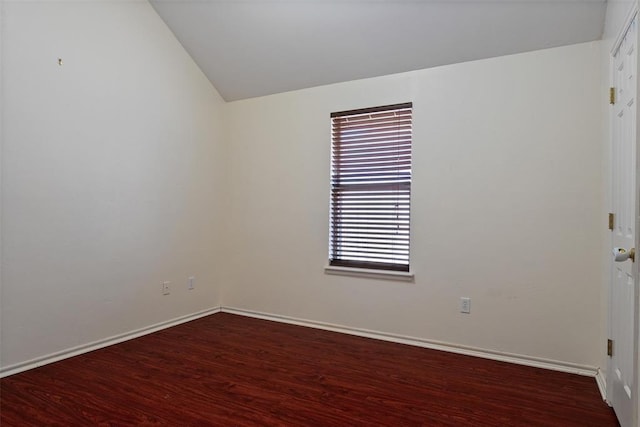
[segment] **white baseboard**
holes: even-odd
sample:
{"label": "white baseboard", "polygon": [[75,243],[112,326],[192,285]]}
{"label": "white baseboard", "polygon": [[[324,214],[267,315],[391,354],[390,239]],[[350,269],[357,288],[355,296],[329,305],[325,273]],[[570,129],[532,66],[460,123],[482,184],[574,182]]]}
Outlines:
{"label": "white baseboard", "polygon": [[0,368],[0,378],[48,364],[139,337],[219,312],[223,312],[261,319],[331,331],[409,345],[499,361],[593,377],[594,376],[603,397],[606,401],[606,385],[603,374],[595,367],[496,351],[413,337],[387,333],[303,319],[223,306],[213,308],[152,325],[129,332],[16,364]]}
{"label": "white baseboard", "polygon": [[118,335],[89,343],[20,363],[0,368],[0,378],[4,377],[75,356],[95,350],[130,340],[203,317],[220,312],[221,307],[216,307],[188,315],[183,316]]}
{"label": "white baseboard", "polygon": [[597,381],[598,368],[592,366],[582,365],[541,358],[484,349],[413,337],[387,333],[320,322],[236,308],[222,306],[221,311],[223,312],[279,322],[315,328],[364,337],[405,344],[426,348],[511,363],[592,377],[596,377]]}
{"label": "white baseboard", "polygon": [[595,377],[597,385],[602,397],[603,401],[604,401],[610,406],[611,406],[607,398],[607,389],[606,380],[604,375],[601,370],[599,368]]}

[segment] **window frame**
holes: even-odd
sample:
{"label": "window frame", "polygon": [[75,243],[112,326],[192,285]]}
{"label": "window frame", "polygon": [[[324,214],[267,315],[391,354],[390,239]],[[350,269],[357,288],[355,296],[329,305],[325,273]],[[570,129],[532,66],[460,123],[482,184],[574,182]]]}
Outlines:
{"label": "window frame", "polygon": [[[374,276],[385,276],[392,279],[406,280],[413,278],[410,260],[410,214],[413,153],[413,102],[403,103],[337,112],[331,113],[331,167],[330,190],[329,255],[325,272],[332,274],[340,274]],[[387,216],[396,216],[396,221],[386,218],[381,222],[392,221],[383,226],[377,225],[373,237],[348,237],[348,244],[344,234],[345,216],[350,216],[349,221],[354,221],[358,224],[366,224],[366,220],[372,220],[371,215],[380,215],[380,212],[367,213],[381,208],[366,207],[367,211],[362,216],[362,223],[352,219],[355,214],[344,213],[344,200],[350,201],[352,205],[357,202],[367,205],[356,198],[349,199],[349,191],[376,191],[396,196],[394,209],[391,196],[384,195],[379,201],[384,203],[382,210],[388,211]],[[349,176],[348,172],[341,172],[341,168],[350,169],[336,157],[343,156],[345,150],[349,156],[354,154],[343,147],[349,143],[346,139],[353,138],[354,131],[349,135],[341,130],[337,122],[343,123],[351,118],[357,126],[363,122],[364,139],[373,138],[377,141],[365,140],[368,155],[360,157],[356,154],[364,172],[356,174],[363,179],[355,178],[353,165]],[[386,133],[382,144],[379,140],[377,127],[383,127],[382,132],[391,132],[396,131],[398,136],[394,139],[392,134]],[[382,152],[391,150],[385,146],[396,146],[398,151],[395,161],[388,153]],[[382,164],[385,171],[397,168],[395,172],[376,173],[369,175],[373,169],[378,172]],[[378,241],[381,235],[375,232],[383,229],[386,234],[384,238],[392,243]],[[358,249],[358,243],[376,248]],[[401,147],[405,151],[403,161],[399,160]],[[361,157],[373,157],[377,155],[382,158],[368,160]],[[393,113],[390,119],[379,113]],[[398,125],[389,124],[395,117]],[[400,133],[400,120],[403,124],[402,137]],[[396,234],[391,227],[386,225],[396,226]],[[370,251],[378,251],[372,255],[367,255]],[[387,122],[378,126],[379,121]],[[355,206],[364,210],[364,206]],[[347,251],[350,255],[342,256]],[[344,185],[343,180],[350,182]],[[351,249],[343,249],[348,245]],[[383,259],[391,259],[384,263]]]}

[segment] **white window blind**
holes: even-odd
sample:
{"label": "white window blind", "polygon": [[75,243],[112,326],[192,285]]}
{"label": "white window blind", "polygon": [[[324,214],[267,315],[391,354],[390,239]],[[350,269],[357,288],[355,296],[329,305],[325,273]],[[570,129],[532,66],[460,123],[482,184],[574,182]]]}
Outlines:
{"label": "white window blind", "polygon": [[329,264],[335,266],[402,271],[409,271],[410,215],[412,131],[412,103],[407,103],[359,110],[332,113],[332,163],[331,186],[331,210]]}

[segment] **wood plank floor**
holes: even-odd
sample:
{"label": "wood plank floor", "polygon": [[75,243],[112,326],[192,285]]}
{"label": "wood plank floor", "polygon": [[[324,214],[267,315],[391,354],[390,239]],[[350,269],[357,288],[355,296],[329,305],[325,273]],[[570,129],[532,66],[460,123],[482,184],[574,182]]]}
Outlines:
{"label": "wood plank floor", "polygon": [[594,379],[580,376],[515,365],[228,314],[220,313],[130,341],[2,379],[0,383],[1,426],[85,426],[102,425],[121,426],[154,425],[189,426],[485,426],[618,426],[613,412],[601,399]]}

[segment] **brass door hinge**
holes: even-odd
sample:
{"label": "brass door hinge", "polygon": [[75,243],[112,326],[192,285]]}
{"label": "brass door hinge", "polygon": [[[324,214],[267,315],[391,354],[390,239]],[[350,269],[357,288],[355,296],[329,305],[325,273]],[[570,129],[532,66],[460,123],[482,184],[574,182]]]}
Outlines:
{"label": "brass door hinge", "polygon": [[613,341],[610,339],[608,339],[607,342],[607,355],[610,357],[612,357],[613,353]]}
{"label": "brass door hinge", "polygon": [[609,101],[611,105],[615,104],[615,89],[614,87],[610,87],[609,90]]}
{"label": "brass door hinge", "polygon": [[608,228],[609,230],[613,230],[614,228],[614,217],[615,219],[614,213],[609,213],[608,216]]}

